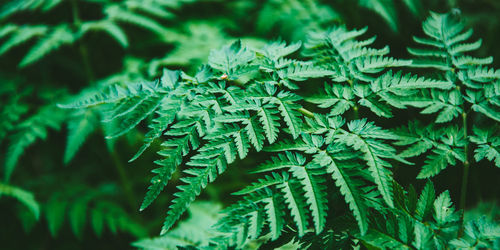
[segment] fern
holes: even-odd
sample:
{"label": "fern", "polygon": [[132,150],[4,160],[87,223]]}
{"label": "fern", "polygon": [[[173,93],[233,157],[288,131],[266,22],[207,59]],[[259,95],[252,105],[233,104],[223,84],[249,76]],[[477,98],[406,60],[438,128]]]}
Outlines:
{"label": "fern", "polygon": [[26,149],[29,146],[39,139],[43,140],[47,138],[48,130],[50,128],[55,129],[59,129],[66,116],[66,111],[59,109],[54,105],[50,105],[43,107],[34,115],[25,120],[16,127],[16,129],[9,138],[10,143],[7,152],[7,156],[5,160],[4,180],[8,182],[16,166],[19,159]]}
{"label": "fern", "polygon": [[[190,218],[181,222],[180,222],[178,227],[174,229],[162,236],[149,239],[142,239],[133,243],[133,246],[143,249],[169,249],[187,245],[199,247],[208,247],[210,243],[209,239],[217,235],[217,232],[210,227],[216,223],[221,207],[219,204],[207,202],[194,202],[189,209]],[[200,229],[200,225],[202,225],[203,229]]]}
{"label": "fern", "polygon": [[442,193],[436,198],[434,192],[434,188],[431,182],[428,182],[417,200],[416,194],[404,191],[400,186],[395,187],[395,193],[397,208],[392,209],[392,213],[388,211],[376,219],[376,223],[373,228],[369,229],[366,235],[359,237],[364,241],[369,245],[385,248],[441,248],[448,244],[446,240],[446,232],[453,232],[457,226],[458,219],[458,215],[455,211],[450,200],[450,196],[447,191]]}
{"label": "fern", "polygon": [[31,48],[20,62],[19,67],[26,67],[42,59],[47,55],[65,45],[73,44],[83,39],[86,34],[92,32],[105,32],[123,47],[128,47],[129,43],[129,39],[123,27],[122,23],[127,23],[141,27],[156,34],[161,37],[168,33],[166,29],[161,25],[157,18],[168,18],[173,16],[171,9],[176,7],[184,1],[148,1],[144,3],[141,1],[129,1],[122,3],[109,3],[106,1],[98,3],[101,9],[102,20],[81,20],[78,12],[79,2],[75,0],[69,4],[61,4],[64,1],[56,0],[23,0],[15,3],[5,4],[0,12],[0,19],[6,18],[15,13],[38,10],[45,12],[49,11],[55,7],[61,5],[72,11],[73,19],[72,28],[69,24],[49,25],[44,24],[38,25],[9,23],[0,30],[0,37],[10,37],[0,47],[0,56],[15,47],[27,42],[37,37],[37,42]]}
{"label": "fern", "polygon": [[360,107],[366,107],[378,116],[385,117],[392,117],[391,107],[403,109],[414,104],[407,98],[414,96],[419,89],[433,88],[446,89],[452,88],[452,84],[447,82],[415,76],[398,72],[394,73],[386,68],[407,66],[411,64],[411,60],[400,60],[385,56],[389,53],[389,48],[376,49],[367,47],[375,41],[374,37],[360,41],[355,39],[364,34],[367,29],[349,31],[343,27],[336,27],[326,32],[318,33],[312,33],[306,45],[305,55],[311,57],[315,63],[333,71],[332,79],[335,84],[325,84],[325,92],[306,98],[307,101],[317,104],[322,108],[330,108],[332,115],[341,115],[352,109],[357,113]]}
{"label": "fern", "polygon": [[[280,41],[273,42],[258,50],[250,50],[239,41],[210,53],[208,65],[201,67],[194,76],[166,69],[160,82],[134,84],[124,87],[113,85],[104,92],[86,96],[71,103],[59,105],[66,108],[94,108],[102,105],[110,107],[103,121],[110,122],[117,120],[118,124],[109,138],[122,135],[151,115],[155,114],[143,146],[131,160],[135,160],[155,139],[163,140],[159,154],[164,158],[155,162],[158,166],[140,210],[144,210],[155,200],[176,172],[182,172],[181,182],[169,208],[161,233],[166,234],[201,192],[239,158],[245,159],[251,150],[284,151],[252,172],[272,172],[235,194],[245,196],[243,200],[227,209],[216,227],[224,236],[216,236],[216,244],[242,246],[267,234],[272,241],[281,239],[288,224],[301,237],[312,231],[317,237],[328,231],[328,221],[342,218],[329,215],[328,203],[333,198],[326,196],[326,188],[333,184],[351,213],[358,232],[349,235],[363,239],[370,244],[382,244],[427,246],[433,229],[410,221],[413,217],[403,217],[392,222],[418,232],[416,238],[411,234],[397,236],[396,242],[392,242],[394,236],[380,229],[386,240],[376,241],[377,219],[372,220],[367,217],[371,210],[390,217],[381,208],[386,206],[388,211],[399,214],[404,193],[392,177],[392,164],[412,164],[404,159],[433,150],[418,178],[432,177],[449,164],[464,162],[464,138],[459,128],[449,127],[437,132],[433,127],[422,129],[419,123],[393,133],[363,119],[356,119],[347,123],[339,116],[353,108],[355,117],[359,115],[358,107],[362,105],[381,117],[390,117],[392,108],[424,107],[437,98],[444,103],[449,101],[442,93],[453,92],[454,83],[451,79],[437,80],[399,72],[394,73],[390,68],[410,65],[411,61],[387,57],[388,48],[379,49],[367,48],[375,39],[356,41],[367,29],[349,31],[342,27],[336,27],[325,33],[314,33],[306,44],[305,55],[313,58],[312,63],[285,57],[301,48],[299,43],[288,45]],[[433,203],[435,227],[451,230],[458,220],[451,208],[450,198],[445,192],[434,201],[434,189],[427,185],[418,202],[412,201],[414,218],[428,219]],[[307,78],[327,78],[338,84],[326,84],[325,93],[305,99],[324,108],[334,107],[328,115],[314,114],[301,106],[302,97],[294,93]],[[390,142],[395,140],[397,145],[415,145],[399,154]],[[452,112],[440,118],[445,121],[454,117]],[[484,144],[492,143],[486,138],[478,139]],[[290,213],[290,218],[282,212]]]}
{"label": "fern", "polygon": [[[470,124],[472,117],[482,117],[498,121],[497,113],[498,105],[498,94],[495,87],[498,83],[498,76],[496,71],[485,66],[492,63],[492,58],[476,58],[465,54],[480,48],[481,40],[470,43],[465,42],[472,36],[472,29],[466,29],[463,23],[454,15],[450,13],[444,14],[431,13],[430,17],[424,22],[423,28],[426,38],[414,37],[415,42],[426,47],[422,49],[407,49],[410,53],[419,59],[414,60],[412,66],[417,67],[428,67],[438,69],[452,86],[452,88],[442,90],[434,89],[427,93],[422,94],[421,101],[417,106],[425,107],[420,113],[427,114],[437,114],[434,122],[447,124],[444,128],[439,128],[440,133],[435,133],[436,129],[434,126],[422,127],[418,123],[407,127],[421,135],[420,139],[406,139],[398,143],[402,145],[412,145],[402,155],[417,156],[432,149],[432,153],[427,155],[427,159],[418,178],[426,178],[434,176],[450,165],[456,165],[459,161],[468,169],[470,162],[468,152],[473,150],[476,152],[475,156],[478,161],[486,157],[490,160],[496,159],[496,144],[488,138],[487,134],[496,133],[496,125],[488,132],[475,127],[473,134],[482,134],[481,139],[472,135]],[[448,124],[458,118],[462,119],[461,126],[457,127]],[[445,137],[438,138],[444,133]]]}
{"label": "fern", "polygon": [[[167,124],[161,124],[160,133],[154,125],[150,133],[158,137],[162,133],[173,137],[161,145],[171,149],[159,151],[161,155],[169,158],[156,162],[162,167],[154,171],[160,175],[154,178],[141,208],[144,209],[157,197],[179,165],[183,162],[183,157],[191,151],[198,151],[185,164],[194,168],[183,170],[189,177],[182,179],[187,185],[180,186],[167,217],[163,231],[166,232],[207,184],[213,180],[226,169],[227,165],[235,160],[235,153],[244,159],[251,146],[258,151],[262,149],[265,139],[273,143],[276,139],[277,127],[276,114],[280,113],[292,136],[298,137],[300,130],[300,105],[295,103],[301,98],[288,91],[279,91],[271,82],[264,85],[253,84],[247,88],[247,94],[238,87],[228,85],[227,81],[249,73],[259,68],[259,64],[254,64],[255,53],[242,46],[239,41],[218,51],[211,51],[210,68],[203,67],[194,77],[184,76],[180,80],[178,72],[166,71],[160,82],[135,84],[125,88],[113,86],[103,94],[88,95],[77,101],[59,106],[67,108],[82,108],[114,103],[105,122],[119,119],[118,125],[108,138],[122,135],[154,112],[161,114],[168,112],[176,115],[166,119]],[[264,69],[272,74],[273,80],[286,79],[304,80],[306,75],[297,78],[297,70],[285,70],[296,66],[292,63],[285,68]],[[322,77],[326,73],[310,66],[300,70],[309,77]],[[272,60],[278,60],[297,49],[287,49],[279,55],[272,55]],[[211,71],[218,72],[226,77],[217,83],[206,82],[216,78]],[[184,94],[186,90],[192,93],[192,96]],[[265,131],[260,127],[259,123],[263,124]],[[224,123],[233,123],[233,125],[224,125]]]}
{"label": "fern", "polygon": [[69,224],[74,235],[81,239],[89,219],[89,224],[96,236],[101,237],[105,229],[109,230],[111,233],[115,234],[119,231],[125,231],[137,237],[145,237],[145,230],[131,217],[126,212],[118,203],[110,198],[117,194],[117,187],[113,185],[102,185],[90,192],[86,191],[82,186],[75,185],[74,187],[54,193],[44,206],[46,210],[45,215],[50,233],[55,237],[64,225],[65,220],[68,220]]}
{"label": "fern", "polygon": [[29,192],[18,187],[17,187],[2,183],[0,183],[0,197],[4,195],[12,197],[16,199],[20,202],[27,207],[37,220],[39,220],[38,219],[40,215],[40,207],[39,203],[35,200],[33,193]]}
{"label": "fern", "polygon": [[[418,48],[409,48],[410,60],[393,57],[389,48],[367,35],[367,28],[349,30],[351,18],[360,24],[355,14],[335,12],[359,5],[373,10],[389,23],[392,29],[412,27],[396,17],[396,9],[407,8],[418,17],[423,7],[416,1],[355,1],[351,3],[288,0],[252,2],[243,0],[226,3],[215,1],[76,1],[25,0],[0,5],[0,55],[13,61],[16,77],[7,72],[0,86],[1,104],[0,141],[5,149],[4,184],[0,183],[0,192],[14,197],[29,208],[16,210],[24,229],[41,230],[34,224],[39,216],[44,218],[51,236],[56,237],[67,227],[81,241],[90,227],[97,237],[109,239],[108,234],[125,233],[138,239],[132,245],[141,248],[265,249],[284,248],[327,249],[414,249],[497,248],[499,241],[496,206],[474,209],[466,198],[469,169],[473,166],[500,166],[498,115],[500,71],[491,67],[493,57],[477,58],[471,52],[481,49],[482,40],[469,40],[473,35],[459,19],[459,11],[443,14],[431,13],[423,25],[423,37],[413,38]],[[51,155],[39,157],[50,149],[26,149],[62,126],[66,126],[67,137],[62,161]],[[165,208],[166,215],[158,237],[151,238],[149,230],[156,231],[160,224],[130,215],[123,202],[132,210],[155,212]],[[462,191],[444,190],[450,167],[463,168]],[[85,141],[101,131],[106,139],[109,156],[96,144],[84,146]],[[152,172],[142,203],[138,203],[134,188],[144,185],[143,168]],[[420,194],[421,183],[396,182],[409,178],[409,164],[418,170],[417,179],[428,179]],[[41,190],[36,202],[32,194],[9,184],[20,180],[30,190]],[[107,178],[109,169],[95,167],[111,165],[119,176],[120,187]],[[84,87],[79,94],[69,96],[65,87],[55,87],[68,81],[75,82],[70,91]],[[125,169],[119,152],[131,152],[133,146],[135,153],[126,158],[134,169]],[[193,20],[192,9],[207,9],[200,20]],[[94,52],[106,50],[109,42],[121,48],[101,54]],[[208,198],[224,203],[225,209],[215,202],[205,203],[196,200]],[[247,22],[238,18],[243,12],[249,21],[255,14],[260,20]],[[54,15],[53,21],[41,23],[37,18]],[[441,185],[435,189],[430,179],[438,176]],[[25,84],[34,79],[41,85],[31,88]],[[21,170],[14,170],[18,162],[29,163]],[[285,37],[265,43],[262,37]],[[67,21],[57,14],[70,11]],[[157,152],[152,165],[149,151]],[[24,153],[33,161],[19,160]],[[79,52],[79,59],[72,58],[74,52]],[[72,168],[59,169],[64,163]],[[238,37],[250,30],[250,36]],[[163,69],[165,65],[177,70]],[[75,84],[90,83],[87,87]]]}

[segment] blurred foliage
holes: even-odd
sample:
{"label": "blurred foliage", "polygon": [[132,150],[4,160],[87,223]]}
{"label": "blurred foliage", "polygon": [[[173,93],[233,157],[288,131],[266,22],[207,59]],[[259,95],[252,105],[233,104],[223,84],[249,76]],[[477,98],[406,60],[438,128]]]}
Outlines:
{"label": "blurred foliage", "polygon": [[[108,90],[112,85],[125,89],[135,83],[146,83],[164,76],[164,68],[179,69],[195,77],[212,52],[239,39],[248,47],[261,48],[270,41],[282,39],[290,44],[307,41],[312,33],[331,32],[331,27],[344,25],[347,30],[369,28],[363,39],[376,34],[373,46],[380,48],[389,44],[391,57],[404,59],[413,57],[405,47],[416,47],[412,36],[425,37],[420,25],[429,15],[429,11],[453,13],[475,30],[470,41],[483,40],[473,55],[482,58],[494,57],[491,67],[498,68],[500,53],[498,49],[500,2],[492,0],[177,0],[11,0],[0,3],[0,165],[1,172],[0,191],[0,241],[4,249],[130,248],[135,247],[170,249],[174,241],[197,246],[209,246],[208,238],[216,239],[217,235],[208,228],[222,216],[216,214],[221,208],[241,202],[241,198],[230,194],[256,181],[248,172],[276,153],[249,153],[245,159],[236,161],[237,168],[230,169],[202,192],[199,199],[212,201],[191,204],[188,214],[164,236],[158,236],[166,208],[181,182],[179,173],[172,173],[171,183],[149,208],[139,213],[143,194],[151,178],[150,170],[156,168],[151,160],[158,157],[152,153],[163,149],[160,144],[152,140],[147,127],[154,119],[147,116],[136,128],[125,131],[123,137],[103,140],[125,124],[119,111],[109,112],[110,106],[94,106],[84,110],[62,109],[56,105]],[[500,159],[491,148],[498,148],[498,134],[476,128],[470,139],[482,149],[475,154],[476,160],[485,159],[471,167],[464,237],[449,243],[458,248],[479,247],[496,249],[500,243],[490,240],[498,236],[499,172],[487,163]],[[461,138],[440,138],[440,130],[430,127],[409,131],[408,118],[420,115],[417,109],[393,110],[394,119],[375,118],[383,112],[367,105],[360,112],[383,128],[406,127],[398,132],[423,134],[434,140],[433,149],[421,142],[419,152],[433,151],[421,157],[406,150],[406,156],[417,160],[437,163],[439,171],[458,159],[447,155],[445,160],[439,160],[444,148],[461,148]],[[270,237],[247,242],[249,248],[295,248],[302,246],[337,249],[362,242],[364,247],[381,244],[373,233],[356,239],[329,228],[318,235],[307,231],[301,240],[286,238],[295,232],[285,226],[282,241],[273,243]],[[437,194],[447,189],[453,201],[459,201],[462,167],[447,167],[433,179]],[[421,165],[413,167],[395,167],[394,178],[407,189],[411,183],[421,190],[427,183],[414,177],[426,178],[438,173],[424,173]],[[380,212],[376,220],[386,219],[401,229],[425,230],[405,220]],[[446,80],[450,75],[415,67],[411,72]],[[127,163],[144,141],[153,149],[142,152],[144,156],[131,163]],[[474,119],[473,125],[481,128],[492,127],[494,120]],[[300,87],[304,96],[319,96],[317,88]],[[421,122],[428,124],[440,117],[429,116]],[[401,195],[400,200],[409,203],[414,198]],[[427,218],[422,223],[439,223]],[[225,212],[240,211],[235,206]],[[438,99],[444,92],[431,94]],[[476,113],[487,113],[478,106]],[[328,89],[330,96],[339,91]],[[191,233],[201,224],[200,232]],[[242,76],[244,81],[255,76]],[[299,53],[289,56],[295,60]],[[317,58],[324,54],[308,55]],[[340,218],[352,222],[354,218]]]}

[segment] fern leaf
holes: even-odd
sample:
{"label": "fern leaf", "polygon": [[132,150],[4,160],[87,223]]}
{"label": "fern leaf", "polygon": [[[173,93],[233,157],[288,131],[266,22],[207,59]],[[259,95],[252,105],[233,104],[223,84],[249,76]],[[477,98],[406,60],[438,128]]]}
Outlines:
{"label": "fern leaf", "polygon": [[435,149],[432,154],[429,155],[426,160],[425,163],[417,177],[419,179],[423,179],[431,177],[436,175],[447,167],[449,163],[455,166],[455,161],[450,150],[447,151]]}
{"label": "fern leaf", "polygon": [[396,9],[394,5],[394,2],[390,0],[376,0],[372,1],[368,0],[360,0],[359,5],[372,10],[381,16],[393,31],[397,31],[398,30],[397,19],[397,15]]}
{"label": "fern leaf", "polygon": [[155,161],[156,164],[161,166],[161,167],[153,170],[152,172],[156,174],[156,176],[152,178],[151,183],[146,194],[142,203],[139,210],[142,211],[148,207],[157,197],[167,184],[168,181],[176,170],[177,166],[175,160],[171,159],[165,159],[160,161]]}
{"label": "fern leaf", "polygon": [[339,187],[341,193],[344,197],[349,207],[353,213],[358,223],[359,228],[362,235],[366,233],[368,228],[368,224],[366,211],[367,208],[363,201],[362,193],[360,189],[359,181],[354,179],[352,173],[351,175],[343,168],[348,165],[340,165],[335,159],[335,158],[328,154],[328,172],[330,172],[336,186]]}
{"label": "fern leaf", "polygon": [[80,147],[84,142],[87,136],[94,131],[98,122],[98,118],[95,110],[82,110],[75,113],[74,118],[68,122],[68,133],[67,144],[64,155],[64,163],[68,164],[75,155]]}
{"label": "fern leaf", "polygon": [[302,45],[301,42],[293,43],[288,45],[283,41],[278,40],[267,44],[260,50],[258,51],[261,53],[267,58],[274,61],[289,55],[295,52],[300,49],[301,45]]}
{"label": "fern leaf", "polygon": [[282,228],[283,230],[284,220],[281,205],[279,200],[277,196],[272,195],[272,196],[264,200],[266,204],[265,209],[268,219],[270,227],[271,233],[271,239],[274,240],[278,239],[281,234]]}
{"label": "fern leaf", "polygon": [[474,157],[477,162],[483,159],[487,159],[494,162],[497,167],[500,167],[500,141],[497,136],[495,136],[497,132],[496,132],[495,128],[490,129],[486,130],[487,129],[481,129],[477,127],[473,128],[474,135],[470,137],[471,142],[475,143],[479,146],[474,150]]}
{"label": "fern leaf", "polygon": [[180,191],[175,194],[176,198],[173,200],[164,223],[161,234],[165,234],[172,226],[191,203],[200,193],[203,188],[205,188],[208,183],[214,181],[218,174],[222,174],[225,170],[228,164],[232,163],[235,159],[234,155],[236,154],[233,149],[234,145],[232,145],[234,138],[230,139],[217,140],[204,146],[197,155],[193,156],[187,165],[195,167],[184,171],[187,174],[192,175],[181,179],[186,184],[178,187]]}
{"label": "fern leaf", "polygon": [[465,236],[459,239],[453,239],[449,243],[458,249],[479,248],[489,248],[494,249],[496,243],[500,237],[500,228],[497,223],[493,222],[486,218],[486,216],[481,216],[480,218],[469,221],[465,226]]}
{"label": "fern leaf", "polygon": [[126,115],[122,121],[120,121],[116,128],[112,129],[114,130],[105,138],[111,139],[122,135],[134,128],[137,124],[143,120],[156,110],[160,105],[163,98],[162,96],[151,95],[145,99],[136,107],[130,113]]}
{"label": "fern leaf", "polygon": [[285,92],[280,92],[277,98],[272,99],[273,103],[277,105],[279,110],[293,137],[296,138],[300,135],[300,122],[301,124],[300,113],[297,111],[300,107],[300,105],[291,102],[298,100],[298,96],[291,95],[291,93]]}
{"label": "fern leaf", "polygon": [[17,187],[13,186],[3,183],[0,182],[0,195],[6,195],[12,197],[16,199],[20,202],[27,207],[37,220],[38,220],[40,213],[40,207],[38,203],[35,199],[33,194],[32,193]]}
{"label": "fern leaf", "polygon": [[70,208],[68,213],[70,225],[74,235],[81,239],[83,232],[85,228],[87,216],[87,210],[88,204],[93,197],[93,194],[87,194],[87,195],[81,198],[73,204]]}
{"label": "fern leaf", "polygon": [[418,156],[426,152],[432,148],[433,146],[434,145],[430,142],[426,140],[421,140],[409,147],[399,154],[400,157],[405,158]]}
{"label": "fern leaf", "polygon": [[243,189],[237,192],[232,193],[235,195],[242,195],[251,193],[256,191],[257,190],[283,183],[287,180],[287,177],[283,176],[280,175],[272,171],[272,175],[266,175],[264,179],[259,179],[258,182],[252,184],[247,186]]}
{"label": "fern leaf", "polygon": [[229,79],[236,79],[240,75],[252,69],[252,68],[248,66],[248,63],[252,61],[255,57],[254,53],[253,53],[245,47],[242,46],[240,39],[229,46],[224,47],[220,50],[211,50],[209,57],[209,63],[211,67],[220,71],[227,74]]}
{"label": "fern leaf", "polygon": [[411,64],[411,60],[400,60],[393,58],[389,57],[377,56],[369,56],[371,57],[366,57],[357,59],[355,62],[358,70],[364,73],[378,73],[384,69],[384,68],[393,67],[398,67],[407,66]]}
{"label": "fern leaf", "polygon": [[318,172],[314,167],[310,165],[306,165],[305,167],[295,167],[290,169],[294,177],[298,179],[302,185],[305,192],[305,196],[310,207],[316,233],[320,233],[323,229],[325,225],[328,207],[326,205],[326,200],[323,183],[324,182],[321,178],[317,176]]}
{"label": "fern leaf", "polygon": [[306,205],[307,204],[303,196],[302,192],[299,191],[299,185],[292,181],[287,181],[287,182],[280,184],[280,189],[284,194],[284,198],[287,205],[291,212],[293,219],[296,224],[298,231],[299,237],[303,236],[308,227],[308,215]]}
{"label": "fern leaf", "polygon": [[455,210],[452,204],[451,198],[449,193],[450,192],[446,191],[442,193],[441,193],[434,202],[434,218],[439,226],[445,226],[445,225],[458,220],[458,216],[455,214]]}
{"label": "fern leaf", "polygon": [[46,206],[45,216],[46,216],[47,221],[49,230],[51,235],[55,237],[56,235],[57,237],[58,232],[63,225],[65,216],[66,216],[66,210],[68,206],[68,202],[63,200],[59,200],[55,194],[48,202]]}
{"label": "fern leaf", "polygon": [[92,209],[91,212],[91,222],[90,222],[94,231],[99,238],[102,234],[104,229],[104,216],[105,216],[100,209]]}
{"label": "fern leaf", "polygon": [[248,119],[243,122],[245,125],[245,129],[250,140],[252,144],[258,152],[262,150],[264,142],[265,136],[264,137],[264,132],[260,126],[258,126],[258,123],[254,116],[253,118]]}
{"label": "fern leaf", "polygon": [[366,119],[349,122],[348,126],[351,133],[346,133],[335,135],[335,141],[346,145],[352,147],[356,150],[361,150],[364,154],[364,158],[374,179],[376,184],[384,199],[390,207],[394,206],[392,194],[392,174],[387,168],[392,166],[381,158],[394,158],[394,153],[395,149],[372,138],[379,138],[392,139],[396,139],[396,136],[377,127],[371,123],[366,123]]}
{"label": "fern leaf", "polygon": [[309,78],[318,78],[328,76],[334,74],[335,72],[317,67],[311,64],[298,64],[290,67],[287,67],[286,70],[278,71],[278,75],[279,74],[281,78],[289,79],[297,81],[303,81]]}
{"label": "fern leaf", "polygon": [[306,101],[317,104],[321,108],[330,108],[330,114],[333,116],[337,115],[341,115],[354,106],[354,95],[350,87],[344,86],[333,84],[334,85],[325,84],[324,90],[325,92],[324,94],[320,94],[305,98]]}
{"label": "fern leaf", "polygon": [[499,122],[500,122],[500,111],[483,102],[483,103],[478,104],[474,104],[472,107],[473,110],[481,113],[490,118]]}
{"label": "fern leaf", "polygon": [[130,162],[135,160],[152,144],[154,140],[160,137],[167,128],[173,121],[177,110],[167,109],[165,110],[161,108],[155,112],[160,115],[152,121],[154,122],[148,126],[152,129],[146,134],[144,139],[144,143],[138,151],[129,161]]}
{"label": "fern leaf", "polygon": [[258,111],[259,119],[262,125],[268,141],[270,145],[271,144],[275,142],[278,136],[279,128],[280,124],[278,123],[279,118],[276,114],[279,112],[273,108],[276,108],[270,104],[266,104],[264,105],[259,107]]}
{"label": "fern leaf", "polygon": [[304,156],[298,153],[293,153],[289,151],[285,151],[286,154],[280,154],[279,153],[277,157],[272,157],[271,160],[259,166],[256,170],[252,171],[252,173],[256,173],[272,171],[284,168],[288,168],[299,167],[303,166],[306,160]]}
{"label": "fern leaf", "polygon": [[24,152],[27,147],[34,143],[37,139],[45,140],[48,132],[48,128],[59,129],[66,116],[65,112],[50,105],[42,107],[38,113],[24,121],[18,126],[18,130],[10,138],[10,144],[7,150],[7,156],[5,162],[5,173],[4,180],[8,181],[20,157]]}
{"label": "fern leaf", "polygon": [[125,33],[120,26],[119,26],[113,22],[108,20],[101,20],[103,21],[93,22],[86,22],[82,24],[81,28],[81,32],[84,34],[88,32],[89,31],[97,30],[101,30],[107,33],[121,45],[122,47],[127,48],[129,44],[128,41],[127,37]]}
{"label": "fern leaf", "polygon": [[39,60],[47,54],[52,51],[62,46],[63,45],[72,43],[76,38],[75,34],[71,33],[69,28],[63,25],[55,28],[48,36],[43,38],[33,46],[19,64],[20,67],[24,67],[29,65]]}
{"label": "fern leaf", "polygon": [[[4,54],[12,48],[16,46],[18,46],[26,42],[35,37],[44,35],[47,31],[49,29],[45,26],[37,26],[17,27],[17,26],[14,28],[19,29],[19,32],[16,32],[6,41],[4,42],[0,48],[0,55]],[[4,35],[15,32],[14,31],[14,30],[7,32],[6,33],[7,29]],[[15,26],[10,26],[13,27]]]}
{"label": "fern leaf", "polygon": [[435,192],[434,187],[431,181],[429,180],[426,184],[418,200],[416,209],[415,214],[416,218],[420,220],[424,220],[427,216],[431,214],[433,206],[433,203],[435,199]]}
{"label": "fern leaf", "polygon": [[262,229],[264,225],[264,212],[260,209],[256,209],[258,210],[252,212],[250,215],[248,232],[250,240],[251,239],[257,239],[262,231]]}
{"label": "fern leaf", "polygon": [[118,5],[110,5],[105,9],[105,13],[107,14],[109,18],[113,20],[120,21],[132,24],[137,26],[142,27],[155,33],[161,36],[166,33],[165,28],[154,20],[148,17],[129,11]]}

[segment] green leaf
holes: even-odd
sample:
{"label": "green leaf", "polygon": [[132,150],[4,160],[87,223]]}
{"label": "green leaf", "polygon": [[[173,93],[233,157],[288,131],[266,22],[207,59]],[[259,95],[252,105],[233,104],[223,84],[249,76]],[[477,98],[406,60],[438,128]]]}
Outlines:
{"label": "green leaf", "polygon": [[265,209],[270,226],[271,234],[271,239],[274,240],[278,239],[281,234],[282,228],[283,230],[284,220],[281,207],[280,202],[277,197],[273,195],[269,198],[265,199],[264,201],[266,204]]}
{"label": "green leaf", "polygon": [[302,192],[298,183],[292,181],[288,181],[279,185],[281,190],[284,194],[285,201],[290,211],[293,219],[297,227],[299,236],[300,237],[304,235],[308,227],[308,212],[306,207],[306,203],[303,192]]}
{"label": "green leaf", "polygon": [[95,110],[90,109],[88,110],[81,110],[75,113],[72,118],[68,123],[68,134],[67,143],[64,155],[64,163],[68,164],[75,155],[80,147],[84,142],[87,136],[95,130],[98,123],[98,119],[97,114]]}
{"label": "green leaf", "polygon": [[359,5],[372,10],[378,14],[386,21],[390,28],[394,31],[398,31],[397,19],[397,15],[395,5],[394,7],[394,2],[390,0],[360,0]]}
{"label": "green leaf", "polygon": [[34,196],[32,193],[17,187],[13,186],[3,183],[0,182],[0,195],[6,195],[12,197],[16,199],[20,202],[27,207],[37,220],[38,220],[40,213],[40,207],[39,203],[35,200]]}
{"label": "green leaf", "polygon": [[289,168],[295,178],[299,179],[299,180],[302,185],[305,192],[305,196],[310,207],[316,233],[320,233],[324,228],[326,220],[328,206],[326,204],[327,201],[325,196],[326,194],[324,184],[323,185],[324,180],[319,177],[317,170],[315,170],[313,166],[309,165],[304,166],[306,167],[299,167]]}
{"label": "green leaf", "polygon": [[420,220],[425,220],[425,219],[431,212],[433,207],[433,203],[435,199],[435,190],[432,182],[429,179],[426,184],[418,200],[416,209],[415,214],[416,218]]}
{"label": "green leaf", "polygon": [[48,226],[50,232],[53,237],[57,236],[58,232],[63,225],[65,216],[66,216],[66,210],[68,206],[68,202],[67,201],[58,199],[56,195],[54,195],[48,202],[46,206],[46,208],[45,215],[47,220]]}
{"label": "green leaf", "polygon": [[453,222],[458,220],[456,213],[455,215],[455,210],[452,204],[451,198],[449,193],[450,192],[446,191],[442,193],[441,193],[434,202],[434,218],[439,226],[443,226],[447,224],[448,223]]}
{"label": "green leaf", "polygon": [[72,33],[68,27],[64,25],[57,27],[45,37],[43,38],[34,45],[19,64],[20,67],[24,67],[29,65],[39,60],[47,54],[52,51],[57,49],[63,45],[72,43],[76,40],[76,36]]}

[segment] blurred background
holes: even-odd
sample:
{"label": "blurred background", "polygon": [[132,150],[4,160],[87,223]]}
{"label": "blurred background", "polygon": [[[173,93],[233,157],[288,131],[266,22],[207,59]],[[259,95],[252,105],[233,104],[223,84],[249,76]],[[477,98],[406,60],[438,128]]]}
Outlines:
{"label": "blurred background", "polygon": [[[499,68],[500,51],[497,44],[500,39],[500,1],[493,0],[220,0],[3,0],[0,4],[0,154],[0,193],[9,194],[0,196],[0,249],[125,249],[143,245],[140,240],[158,235],[177,177],[147,210],[139,213],[138,209],[150,180],[159,144],[132,163],[127,162],[140,147],[146,129],[143,125],[117,140],[104,140],[106,128],[100,121],[98,112],[63,110],[55,106],[78,92],[94,90],[108,85],[158,79],[164,67],[192,73],[205,62],[210,51],[240,38],[247,46],[258,47],[268,41],[280,38],[288,42],[305,40],[309,31],[327,29],[334,25],[345,25],[349,28],[369,27],[367,36],[377,35],[376,47],[390,46],[392,57],[409,58],[406,47],[412,45],[412,35],[422,35],[421,22],[432,12],[455,12],[475,31],[473,37],[483,39],[483,45],[476,57],[492,56],[496,59],[492,67]],[[223,175],[202,194],[200,199],[210,200],[212,209],[228,204],[236,199],[230,195],[252,179],[245,174],[249,168],[263,162],[269,156],[260,154],[244,161]],[[469,206],[500,197],[498,170],[489,167],[475,166],[472,172]],[[461,173],[459,168],[449,168],[433,180],[440,190],[451,189],[452,195],[458,191]],[[402,184],[414,182],[418,168],[396,168],[396,178]],[[484,211],[496,209],[494,203],[484,203]],[[205,210],[208,204],[201,203],[193,209]],[[390,128],[401,124],[388,121],[385,127]],[[79,138],[68,145],[71,135]],[[206,214],[207,221],[217,215]]]}

